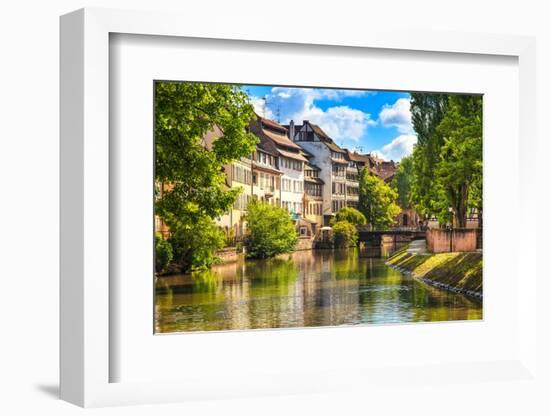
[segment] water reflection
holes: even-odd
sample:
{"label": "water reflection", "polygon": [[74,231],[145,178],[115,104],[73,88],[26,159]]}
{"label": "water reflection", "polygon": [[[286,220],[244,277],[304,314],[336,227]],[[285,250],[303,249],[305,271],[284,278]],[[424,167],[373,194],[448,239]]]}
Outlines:
{"label": "water reflection", "polygon": [[184,275],[162,277],[157,280],[155,319],[157,332],[197,331],[266,328],[300,327],[368,323],[390,323],[482,319],[482,305],[465,297],[425,285],[386,266],[380,252],[368,249],[364,250],[318,251],[303,251],[268,260],[240,260],[234,263],[216,266],[212,270]]}

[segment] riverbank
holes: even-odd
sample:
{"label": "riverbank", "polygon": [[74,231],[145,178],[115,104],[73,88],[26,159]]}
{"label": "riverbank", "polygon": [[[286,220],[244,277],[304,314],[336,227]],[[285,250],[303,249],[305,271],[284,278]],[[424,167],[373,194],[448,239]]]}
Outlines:
{"label": "riverbank", "polygon": [[330,250],[307,250],[290,253],[267,259],[247,259],[241,254],[236,262],[216,265],[207,270],[158,278],[155,285],[155,332],[174,332],[224,330],[247,330],[265,328],[294,328],[347,325],[476,320],[483,319],[483,309],[480,303],[444,290],[434,289],[416,279],[404,276],[398,271],[385,265],[386,257],[371,257],[368,247]]}
{"label": "riverbank", "polygon": [[404,273],[410,274],[414,277],[436,287],[467,295],[481,300],[483,296],[482,271],[482,252],[459,252],[432,254],[414,247],[407,246],[393,254],[387,261],[386,264]]}

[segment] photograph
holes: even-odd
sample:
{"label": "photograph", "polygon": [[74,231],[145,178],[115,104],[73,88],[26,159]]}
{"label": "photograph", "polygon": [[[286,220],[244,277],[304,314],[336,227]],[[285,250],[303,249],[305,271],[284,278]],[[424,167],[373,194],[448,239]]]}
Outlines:
{"label": "photograph", "polygon": [[235,84],[190,81],[154,80],[154,201],[154,334],[211,331],[246,330],[483,320],[483,94],[356,89],[325,87]]}

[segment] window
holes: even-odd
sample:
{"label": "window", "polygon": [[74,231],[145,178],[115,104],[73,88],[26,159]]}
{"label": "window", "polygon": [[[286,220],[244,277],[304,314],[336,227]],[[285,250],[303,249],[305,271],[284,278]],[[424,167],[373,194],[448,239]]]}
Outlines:
{"label": "window", "polygon": [[291,186],[292,188],[292,181],[289,179],[282,179],[282,190],[287,192],[291,192],[292,191]]}
{"label": "window", "polygon": [[335,195],[344,195],[345,193],[345,185],[346,184],[333,182],[332,185],[332,193]]}

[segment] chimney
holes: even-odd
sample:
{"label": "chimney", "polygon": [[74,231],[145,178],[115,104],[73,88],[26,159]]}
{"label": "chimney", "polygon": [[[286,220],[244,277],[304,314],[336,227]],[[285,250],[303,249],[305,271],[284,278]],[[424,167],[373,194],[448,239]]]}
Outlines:
{"label": "chimney", "polygon": [[295,139],[295,128],[294,121],[292,120],[290,120],[289,127],[289,136],[292,141],[296,140]]}

